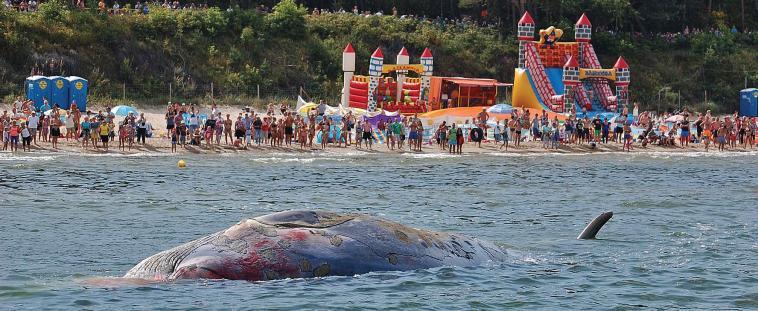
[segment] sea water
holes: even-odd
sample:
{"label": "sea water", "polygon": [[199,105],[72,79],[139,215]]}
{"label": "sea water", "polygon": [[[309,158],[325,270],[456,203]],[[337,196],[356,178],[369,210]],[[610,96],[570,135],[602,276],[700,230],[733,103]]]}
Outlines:
{"label": "sea water", "polygon": [[[648,309],[653,308],[758,309],[758,162],[756,153],[710,154],[605,154],[500,156],[496,154],[463,156],[415,154],[396,155],[355,153],[193,155],[185,156],[187,169],[176,168],[177,156],[105,156],[58,154],[0,155],[0,309],[108,309],[113,310],[182,309],[418,309],[439,310],[462,309]],[[241,219],[289,209],[302,208],[373,214],[419,228],[459,232],[493,241],[513,254],[507,261],[476,267],[450,267],[400,272],[376,272],[363,275],[259,282],[194,280],[160,284],[101,287],[87,284],[88,278],[119,277],[139,261],[155,253],[233,225]],[[616,214],[595,240],[579,241],[574,238],[591,219],[607,210]]]}

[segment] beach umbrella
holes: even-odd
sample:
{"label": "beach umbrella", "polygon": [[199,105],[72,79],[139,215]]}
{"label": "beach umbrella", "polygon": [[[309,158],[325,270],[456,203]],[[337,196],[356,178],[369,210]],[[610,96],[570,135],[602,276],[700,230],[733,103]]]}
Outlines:
{"label": "beach umbrella", "polygon": [[670,122],[674,123],[683,121],[684,120],[684,116],[682,115],[675,115],[666,119],[665,122]]}
{"label": "beach umbrella", "polygon": [[489,113],[502,114],[508,114],[512,113],[513,109],[514,108],[510,105],[506,104],[496,104],[487,109],[488,114]]}
{"label": "beach umbrella", "polygon": [[128,113],[133,113],[134,115],[138,115],[138,111],[134,108],[130,106],[123,105],[120,105],[113,107],[110,112],[116,116],[126,116],[130,114]]}

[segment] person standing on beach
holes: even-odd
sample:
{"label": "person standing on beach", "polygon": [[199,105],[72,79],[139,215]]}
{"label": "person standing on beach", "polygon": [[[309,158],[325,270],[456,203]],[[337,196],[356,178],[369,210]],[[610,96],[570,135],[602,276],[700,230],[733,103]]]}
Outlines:
{"label": "person standing on beach", "polygon": [[35,111],[32,111],[30,116],[27,118],[28,128],[31,134],[32,140],[33,141],[36,146],[37,144],[36,138],[37,134],[37,129],[39,125],[40,121],[40,120]]}
{"label": "person standing on beach", "polygon": [[60,119],[57,117],[53,117],[50,124],[50,134],[52,142],[52,145],[53,149],[57,149],[58,141],[59,136],[60,138]]}
{"label": "person standing on beach", "polygon": [[253,121],[253,127],[255,135],[254,141],[257,146],[260,146],[263,141],[263,133],[262,129],[263,125],[263,121],[261,120],[260,116],[256,116],[255,121]]}
{"label": "person standing on beach", "polygon": [[87,148],[90,140],[91,135],[90,130],[91,132],[91,125],[89,121],[89,117],[85,116],[83,121],[81,123],[82,148]]}
{"label": "person standing on beach", "polygon": [[14,120],[10,126],[8,130],[8,137],[10,142],[11,152],[17,152],[18,146],[19,137],[21,129],[22,128],[18,125],[17,121]]}
{"label": "person standing on beach", "polygon": [[291,144],[294,132],[294,128],[293,127],[294,123],[294,119],[291,113],[287,112],[286,111],[286,107],[284,103],[282,103],[283,109],[285,109],[284,116],[285,114],[284,121],[284,129],[285,141],[284,141],[286,146],[291,147]]}
{"label": "person standing on beach", "polygon": [[22,147],[23,151],[31,151],[31,146],[30,148],[31,140],[32,140],[30,131],[28,127],[25,123],[21,123],[21,131]]}
{"label": "person standing on beach", "polygon": [[506,118],[503,123],[503,127],[502,127],[500,135],[502,140],[502,144],[499,149],[502,149],[504,146],[506,151],[507,151],[509,142],[510,123]]}
{"label": "person standing on beach", "polygon": [[606,116],[602,122],[601,128],[602,136],[602,140],[601,140],[603,144],[607,144],[609,140],[610,128],[610,123],[607,118]]}
{"label": "person standing on beach", "polygon": [[439,127],[437,131],[438,133],[438,140],[442,150],[446,150],[447,148],[448,143],[447,138],[447,133],[448,129],[446,123],[446,121],[443,121],[441,125]]}
{"label": "person standing on beach", "polygon": [[363,128],[362,121],[358,121],[355,126],[355,139],[356,149],[361,149],[361,146],[363,137]]}
{"label": "person standing on beach", "polygon": [[137,121],[137,142],[142,144],[143,145],[146,143],[145,138],[146,140],[147,132],[147,127],[146,123],[147,121],[144,115],[144,113],[140,113],[140,116]]}
{"label": "person standing on beach", "polygon": [[448,151],[451,155],[457,152],[457,130],[456,125],[454,122],[451,127],[449,129],[447,134],[448,140]]}
{"label": "person standing on beach", "polygon": [[685,116],[680,125],[681,132],[680,135],[680,145],[683,149],[689,146],[690,136],[690,124],[687,117]]}
{"label": "person standing on beach", "polygon": [[[353,115],[352,111],[348,111],[347,115],[346,115],[348,126],[347,146],[351,145],[352,139],[352,129],[357,126],[356,125],[356,120],[354,115]],[[360,138],[356,137],[356,141]]]}
{"label": "person standing on beach", "polygon": [[593,141],[597,143],[599,143],[601,139],[602,124],[603,124],[601,120],[599,115],[595,115],[594,119],[592,121],[592,126],[594,131],[593,134]]}
{"label": "person standing on beach", "polygon": [[624,129],[624,144],[622,148],[622,152],[625,148],[628,152],[630,152],[632,147],[633,139],[631,132],[631,127],[629,123],[630,122],[626,122],[625,121],[623,131]]}
{"label": "person standing on beach", "polygon": [[233,123],[231,119],[230,118],[230,114],[226,114],[226,118],[223,122],[223,127],[225,143],[226,144],[228,145],[230,140],[233,142],[234,138],[232,134],[233,128]]}
{"label": "person standing on beach", "polygon": [[363,126],[362,133],[362,140],[365,141],[366,147],[370,150],[372,149],[373,139],[373,129],[369,121],[364,121],[362,125]]}
{"label": "person standing on beach", "polygon": [[514,119],[514,129],[513,133],[514,141],[514,148],[519,146],[520,144],[522,129],[522,121],[518,119]]}
{"label": "person standing on beach", "polygon": [[458,127],[456,133],[456,137],[457,141],[456,146],[457,148],[457,152],[459,155],[462,154],[462,147],[464,143],[465,139],[465,137],[463,133],[463,129],[460,127]]}
{"label": "person standing on beach", "polygon": [[329,140],[329,134],[330,126],[328,122],[326,117],[323,117],[320,125],[321,137],[321,148],[323,151],[326,147]]}
{"label": "person standing on beach", "polygon": [[309,117],[308,128],[308,147],[312,149],[313,141],[313,140],[316,134],[316,118],[315,114],[311,114],[307,117]]}
{"label": "person standing on beach", "polygon": [[104,148],[105,148],[106,152],[108,151],[108,146],[110,130],[108,123],[103,120],[99,123],[98,132],[99,135]]}

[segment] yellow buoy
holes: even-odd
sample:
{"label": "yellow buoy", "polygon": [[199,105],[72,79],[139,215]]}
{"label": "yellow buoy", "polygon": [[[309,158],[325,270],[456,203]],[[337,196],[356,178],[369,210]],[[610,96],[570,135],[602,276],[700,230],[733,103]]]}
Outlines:
{"label": "yellow buoy", "polygon": [[181,159],[183,160],[179,160],[177,165],[178,165],[179,168],[184,168],[186,167],[186,163],[185,160]]}

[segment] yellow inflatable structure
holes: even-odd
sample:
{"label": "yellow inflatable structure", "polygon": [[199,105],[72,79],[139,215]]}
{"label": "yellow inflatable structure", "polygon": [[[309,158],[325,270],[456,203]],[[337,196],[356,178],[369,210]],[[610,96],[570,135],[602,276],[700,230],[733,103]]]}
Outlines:
{"label": "yellow inflatable structure", "polygon": [[512,106],[527,109],[544,110],[543,105],[539,102],[530,82],[526,69],[516,68],[514,78],[512,98]]}

